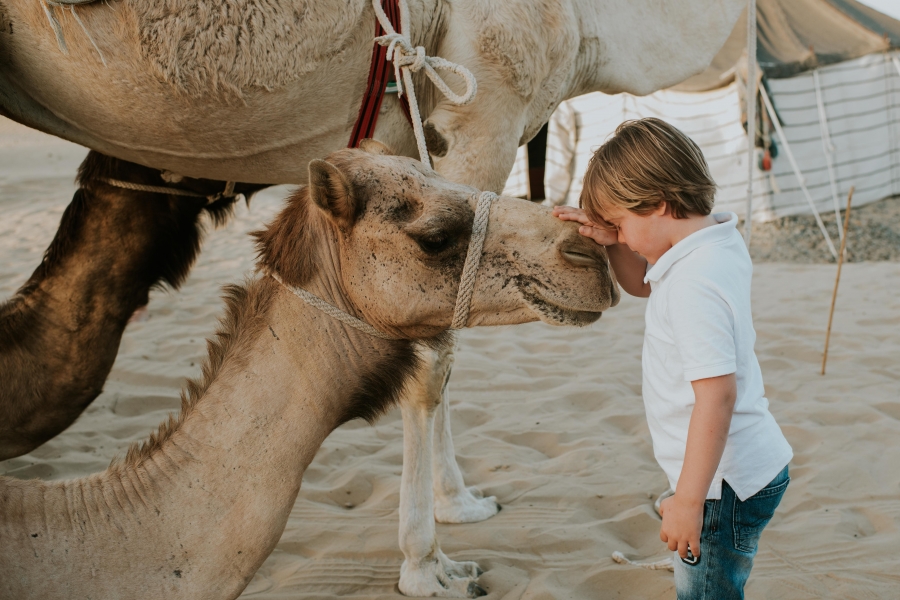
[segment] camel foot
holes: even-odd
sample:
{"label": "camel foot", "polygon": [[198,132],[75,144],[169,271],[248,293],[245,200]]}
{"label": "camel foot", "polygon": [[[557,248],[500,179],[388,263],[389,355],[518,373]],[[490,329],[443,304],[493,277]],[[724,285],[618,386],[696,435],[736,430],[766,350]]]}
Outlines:
{"label": "camel foot", "polygon": [[501,511],[501,507],[494,496],[484,498],[479,490],[474,487],[469,487],[461,493],[451,497],[443,496],[436,494],[434,508],[435,521],[442,523],[468,523],[484,521]]}
{"label": "camel foot", "polygon": [[482,571],[475,562],[468,561],[458,562],[451,560],[439,550],[437,556],[430,561],[423,563],[416,569],[410,561],[405,560],[401,567],[401,572],[399,586],[401,593],[408,596],[419,597],[474,598],[484,596],[487,592],[475,581]]}
{"label": "camel foot", "polygon": [[439,550],[437,555],[445,573],[452,577],[476,579],[484,572],[475,561],[462,561],[458,562],[448,558],[443,552]]}

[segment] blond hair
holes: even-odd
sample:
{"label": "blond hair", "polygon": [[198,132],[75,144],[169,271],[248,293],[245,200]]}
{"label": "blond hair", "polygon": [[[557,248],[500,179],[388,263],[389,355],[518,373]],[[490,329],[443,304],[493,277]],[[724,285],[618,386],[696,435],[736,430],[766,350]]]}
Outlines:
{"label": "blond hair", "polygon": [[650,214],[666,201],[674,218],[685,218],[690,214],[708,215],[712,211],[716,186],[700,149],[690,138],[673,126],[657,118],[624,121],[619,125],[611,138],[598,148],[590,160],[584,179],[580,203],[589,218],[596,223],[614,206],[638,214]]}

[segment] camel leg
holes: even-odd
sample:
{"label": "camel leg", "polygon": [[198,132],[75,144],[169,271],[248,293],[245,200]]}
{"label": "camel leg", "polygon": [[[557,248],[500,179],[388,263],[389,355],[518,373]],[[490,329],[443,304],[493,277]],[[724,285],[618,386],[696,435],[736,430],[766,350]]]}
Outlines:
{"label": "camel leg", "polygon": [[[168,185],[156,170],[90,152],[79,170],[79,187],[63,216],[58,231],[39,266],[13,298],[0,305],[0,435],[0,461],[27,453],[67,428],[100,393],[116,357],[122,334],[134,311],[147,304],[149,289],[164,282],[176,289],[185,278],[199,250],[202,233],[201,213],[207,212],[216,222],[226,219],[235,198],[224,198],[209,205],[207,199],[127,190],[105,184],[105,178],[157,186]],[[224,189],[224,183],[186,178],[175,186],[210,195]],[[234,191],[248,194],[265,186],[240,185]]]}
{"label": "camel leg", "polygon": [[466,523],[483,521],[495,515],[501,508],[493,496],[485,498],[476,487],[466,487],[456,459],[451,431],[450,410],[447,388],[453,362],[453,352],[451,349],[446,360],[446,369],[440,392],[439,404],[435,421],[435,450],[433,455],[434,491],[434,516],[439,523]]}
{"label": "camel leg", "polygon": [[401,568],[399,590],[407,596],[478,597],[486,593],[475,581],[482,571],[475,562],[453,562],[441,551],[436,536],[434,517],[434,500],[432,494],[432,456],[435,411],[442,398],[442,392],[452,359],[452,348],[434,351],[422,348],[423,365],[401,402],[404,433],[404,449],[400,496],[400,546],[405,558]]}

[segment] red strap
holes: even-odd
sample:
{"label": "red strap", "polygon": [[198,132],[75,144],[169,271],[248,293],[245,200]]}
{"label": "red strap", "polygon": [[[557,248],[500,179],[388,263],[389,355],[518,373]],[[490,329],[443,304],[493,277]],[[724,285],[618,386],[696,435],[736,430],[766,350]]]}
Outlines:
{"label": "red strap", "polygon": [[[393,70],[386,59],[387,47],[374,43],[372,58],[366,89],[357,119],[348,144],[349,148],[356,148],[362,139],[369,138],[373,136],[381,106],[385,94],[385,90]],[[400,32],[400,13],[398,0],[382,0],[382,5],[388,18],[393,25],[396,31]],[[401,99],[401,105],[406,118],[411,124],[411,118],[407,99],[405,95]],[[386,34],[376,18],[375,37]]]}

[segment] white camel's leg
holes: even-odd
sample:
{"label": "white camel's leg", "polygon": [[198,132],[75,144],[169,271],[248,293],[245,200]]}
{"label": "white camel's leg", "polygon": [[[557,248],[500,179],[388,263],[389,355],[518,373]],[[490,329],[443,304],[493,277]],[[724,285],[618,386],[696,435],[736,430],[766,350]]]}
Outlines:
{"label": "white camel's leg", "polygon": [[432,454],[435,410],[443,387],[447,360],[452,361],[452,353],[423,350],[424,364],[401,403],[404,432],[404,450],[400,497],[400,546],[405,558],[401,568],[399,587],[402,593],[410,596],[477,597],[486,593],[474,580],[482,573],[475,562],[453,562],[442,553],[437,542],[434,521],[434,502],[432,494]]}
{"label": "white camel's leg", "polygon": [[496,514],[501,508],[493,496],[484,498],[479,490],[473,487],[467,488],[457,463],[452,439],[447,386],[453,362],[453,351],[449,351],[445,360],[446,370],[440,390],[439,405],[436,411],[435,430],[435,451],[433,457],[434,487],[434,516],[437,521],[443,523],[465,523],[482,521]]}

